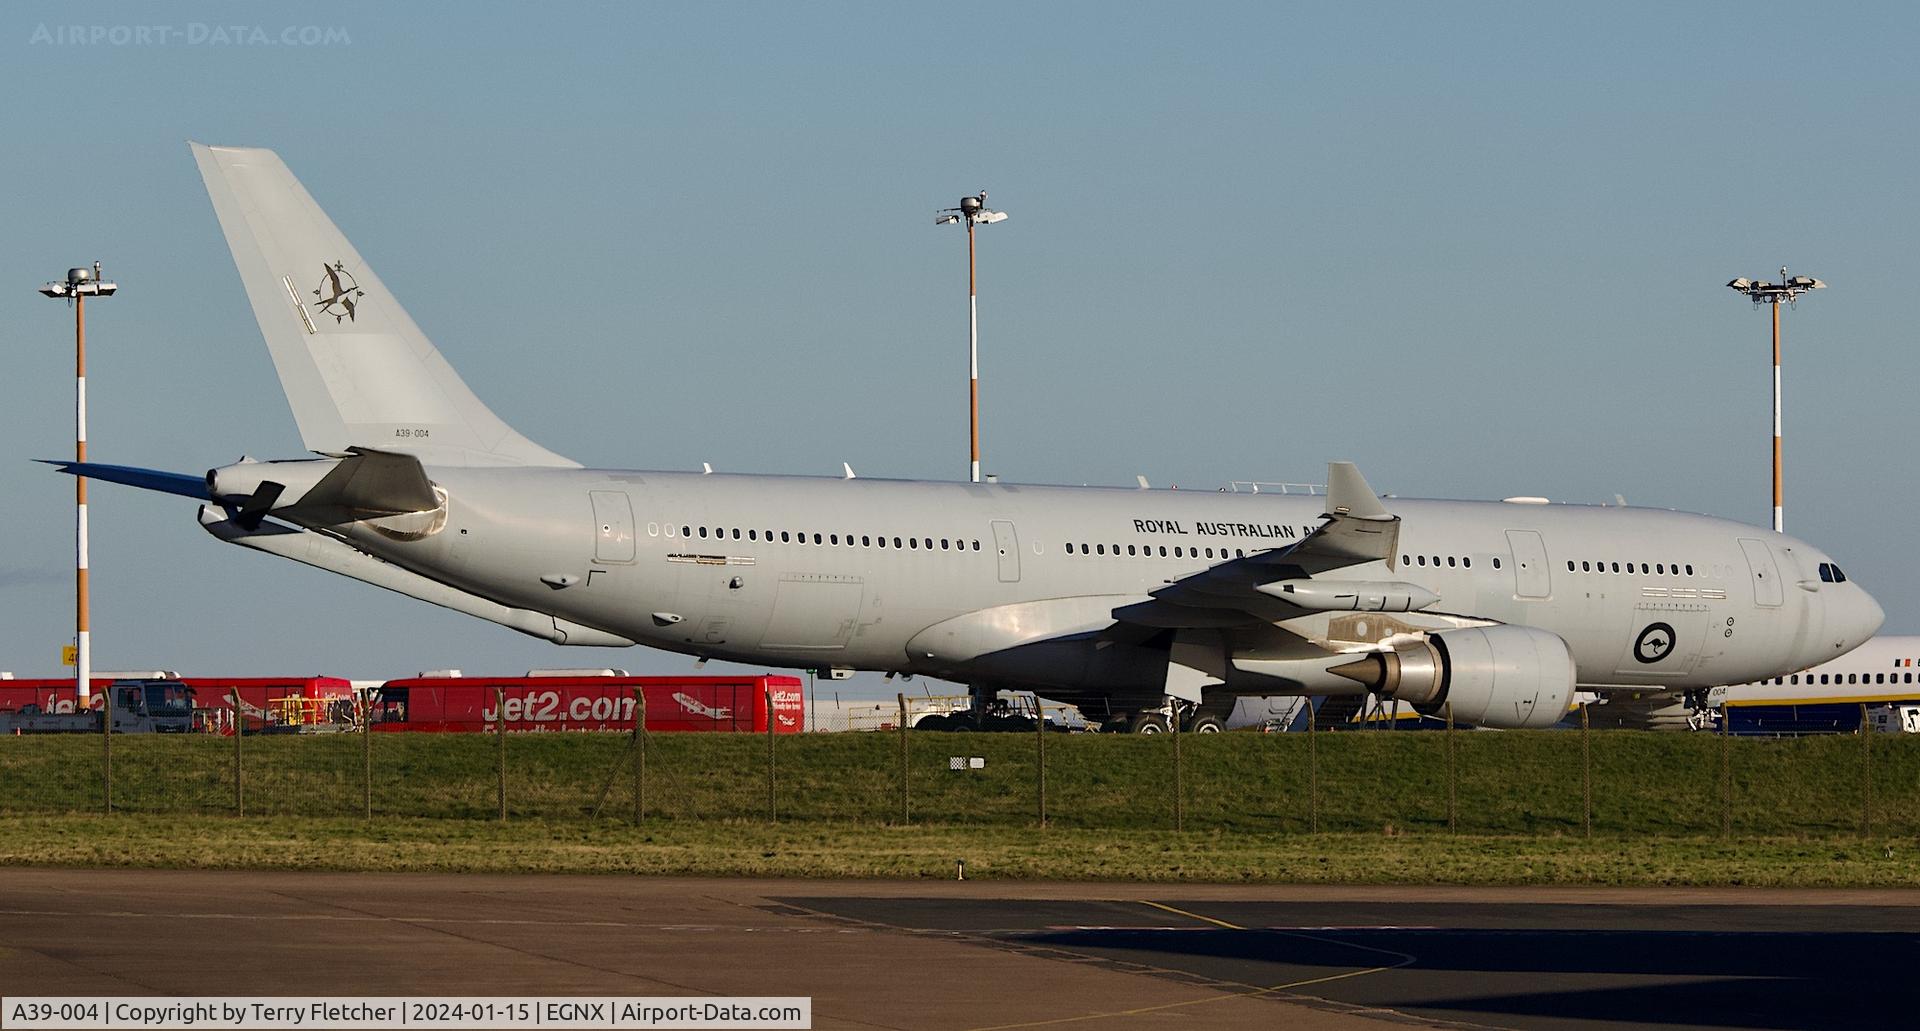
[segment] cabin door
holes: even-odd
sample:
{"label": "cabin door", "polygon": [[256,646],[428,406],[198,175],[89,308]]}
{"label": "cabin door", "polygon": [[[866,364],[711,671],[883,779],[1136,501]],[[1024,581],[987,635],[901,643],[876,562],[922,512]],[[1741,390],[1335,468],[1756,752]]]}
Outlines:
{"label": "cabin door", "polygon": [[1020,581],[1020,561],[1017,535],[1013,522],[1005,520],[993,520],[991,524],[998,560],[999,581],[1005,583],[1014,583]]}

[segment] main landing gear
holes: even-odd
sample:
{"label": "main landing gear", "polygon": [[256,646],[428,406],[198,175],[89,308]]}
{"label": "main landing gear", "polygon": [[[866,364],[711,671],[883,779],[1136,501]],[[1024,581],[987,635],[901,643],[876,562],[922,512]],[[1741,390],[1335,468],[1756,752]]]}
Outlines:
{"label": "main landing gear", "polygon": [[1173,729],[1173,720],[1178,713],[1180,733],[1192,734],[1216,734],[1225,731],[1224,721],[1217,715],[1188,702],[1170,702],[1157,709],[1134,712],[1116,712],[1100,727],[1103,733],[1165,734]]}

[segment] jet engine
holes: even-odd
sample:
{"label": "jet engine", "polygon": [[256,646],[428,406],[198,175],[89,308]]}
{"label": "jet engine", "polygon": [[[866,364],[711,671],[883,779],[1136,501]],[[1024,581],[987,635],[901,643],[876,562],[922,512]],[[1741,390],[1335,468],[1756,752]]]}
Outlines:
{"label": "jet engine", "polygon": [[1545,728],[1558,722],[1568,711],[1574,692],[1575,666],[1566,642],[1555,634],[1530,626],[1501,625],[1433,632],[1422,641],[1413,641],[1328,670],[1388,697],[1407,701],[1426,714],[1440,714],[1449,704],[1457,721],[1494,728]]}

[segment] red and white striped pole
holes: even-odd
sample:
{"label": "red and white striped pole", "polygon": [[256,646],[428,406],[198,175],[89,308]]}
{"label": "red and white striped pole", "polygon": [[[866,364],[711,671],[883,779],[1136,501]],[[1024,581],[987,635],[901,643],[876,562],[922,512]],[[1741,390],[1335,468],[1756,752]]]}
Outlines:
{"label": "red and white striped pole", "polygon": [[1783,532],[1782,416],[1782,397],[1780,311],[1781,299],[1776,296],[1772,302],[1772,334],[1773,356],[1772,383],[1773,399],[1772,472],[1772,528],[1777,533]]}
{"label": "red and white striped pole", "polygon": [[[85,298],[89,296],[112,296],[117,290],[116,284],[102,280],[100,262],[94,262],[91,269],[75,268],[69,270],[65,281],[47,284],[39,290],[44,296],[69,300],[75,314],[75,444],[76,463],[83,464],[87,461],[87,436]],[[91,706],[91,660],[89,614],[89,539],[87,479],[75,474],[75,557],[76,561],[75,682],[77,703],[83,711]]]}
{"label": "red and white striped pole", "polygon": [[978,418],[979,386],[976,267],[975,260],[975,220],[967,218],[969,268],[969,369],[970,381],[969,394],[970,482],[979,482],[981,477]]}
{"label": "red and white striped pole", "polygon": [[1826,287],[1822,281],[1806,276],[1789,276],[1787,267],[1781,266],[1779,284],[1737,277],[1726,285],[1746,296],[1756,305],[1767,303],[1771,306],[1772,335],[1772,526],[1775,532],[1783,532],[1782,390],[1781,353],[1781,303],[1793,305],[1801,294]]}
{"label": "red and white striped pole", "polygon": [[[89,531],[86,477],[76,475],[76,689],[78,708],[83,711],[90,707],[91,661],[90,636]],[[74,296],[76,353],[76,460],[82,464],[87,461],[86,358],[85,339],[84,294]]]}
{"label": "red and white striped pole", "polygon": [[1007,216],[1004,212],[992,211],[984,207],[988,195],[983,191],[975,196],[962,197],[959,207],[942,210],[936,217],[936,224],[965,223],[968,241],[969,329],[969,430],[970,452],[969,481],[978,483],[981,478],[979,434],[979,377],[977,311],[977,276],[975,226],[981,224],[990,224],[1004,220]]}

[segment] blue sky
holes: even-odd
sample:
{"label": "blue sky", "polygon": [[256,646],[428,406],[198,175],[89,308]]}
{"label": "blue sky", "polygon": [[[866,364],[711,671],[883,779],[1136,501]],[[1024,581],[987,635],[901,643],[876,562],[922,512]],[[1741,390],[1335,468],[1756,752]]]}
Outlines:
{"label": "blue sky", "polygon": [[[1768,490],[1767,318],[1720,284],[1790,267],[1833,284],[1787,314],[1787,528],[1831,552],[1886,605],[1889,632],[1920,632],[1920,560],[1905,543],[1920,494],[1914,459],[1913,250],[1920,18],[1910,6],[1700,5],[869,5],[106,5],[11,4],[0,16],[0,87],[5,87],[0,380],[0,670],[51,671],[70,632],[70,482],[28,461],[70,451],[70,316],[33,288],[98,257],[123,291],[90,311],[94,457],[194,472],[239,456],[297,457],[300,444],[184,141],[272,147],[280,152],[476,391],[528,437],[588,464],[781,472],[959,478],[965,471],[965,272],[962,233],[933,225],[933,211],[983,187],[1013,218],[981,234],[984,465],[1008,481],[1216,486],[1233,479],[1322,480],[1327,459],[1354,459],[1379,488],[1407,495],[1632,502],[1765,521]],[[378,676],[451,666],[494,672],[563,664],[682,672],[690,660],[656,653],[569,651],[206,537],[187,502],[101,486],[94,491],[96,665]]]}

